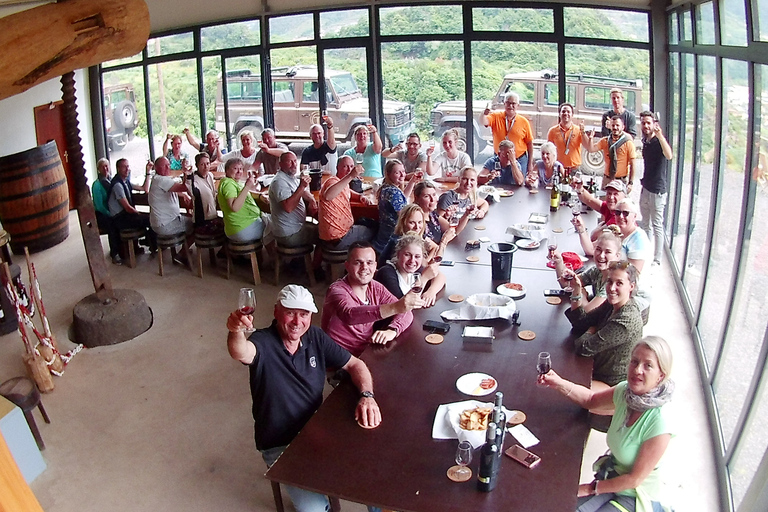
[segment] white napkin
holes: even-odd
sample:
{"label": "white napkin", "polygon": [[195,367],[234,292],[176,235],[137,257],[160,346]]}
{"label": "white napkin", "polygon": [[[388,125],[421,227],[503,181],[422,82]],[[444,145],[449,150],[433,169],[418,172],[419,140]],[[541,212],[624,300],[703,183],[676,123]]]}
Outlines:
{"label": "white napkin", "polygon": [[545,238],[545,225],[532,224],[528,223],[529,224],[515,224],[506,228],[506,233],[521,238],[525,238],[532,239],[539,242]]}
{"label": "white napkin", "polygon": [[511,318],[516,308],[514,299],[496,294],[491,293],[489,294],[476,294],[472,295],[466,299],[466,304],[458,309],[446,310],[441,313],[441,317],[445,320],[480,320],[500,318],[507,319]]}
{"label": "white napkin", "polygon": [[500,202],[501,197],[498,190],[493,186],[485,185],[478,188],[478,196],[482,199],[486,199],[490,196],[493,202]]}
{"label": "white napkin", "polygon": [[[446,404],[442,404],[438,407],[433,425],[432,435],[433,439],[457,439],[460,441],[469,441],[473,448],[477,448],[483,445],[485,442],[486,431],[471,431],[465,430],[460,427],[460,415],[464,410],[474,408],[479,406],[494,407],[493,402],[481,402],[477,400],[468,400],[464,401]],[[502,407],[506,415],[509,416],[511,411],[506,408]]]}

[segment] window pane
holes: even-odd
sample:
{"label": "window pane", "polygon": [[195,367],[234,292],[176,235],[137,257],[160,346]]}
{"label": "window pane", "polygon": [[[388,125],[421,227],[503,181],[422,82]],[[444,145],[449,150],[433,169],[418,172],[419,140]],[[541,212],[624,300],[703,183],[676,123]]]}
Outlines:
{"label": "window pane", "polygon": [[426,6],[381,8],[380,15],[381,35],[434,34],[459,34],[463,32],[462,9],[460,5],[444,5],[440,6]]}
{"label": "window pane", "polygon": [[[403,102],[414,106],[416,129],[420,136],[425,149],[431,133],[430,113],[435,105],[450,102],[451,108],[463,108],[458,105],[465,105],[464,66],[462,44],[458,42],[444,42],[431,41],[414,43],[382,43],[383,95],[386,99]],[[440,144],[435,151],[440,152]]]}
{"label": "window pane", "polygon": [[473,30],[478,31],[530,32],[554,32],[554,22],[553,11],[548,9],[514,8],[472,8]]}
{"label": "window pane", "polygon": [[720,18],[721,40],[722,44],[734,46],[747,46],[746,16],[744,0],[721,0],[720,5]]}
{"label": "window pane", "polygon": [[682,20],[682,27],[681,40],[685,42],[692,42],[692,31],[691,10],[683,10],[680,15]]}
{"label": "window pane", "polygon": [[670,14],[669,19],[669,44],[678,44],[679,40],[679,35],[678,16],[676,11]]}
{"label": "window pane", "polygon": [[[258,137],[264,126],[262,83],[260,72],[260,56],[254,56],[231,58],[226,60],[227,78],[227,93],[229,118],[231,138],[226,146],[231,149],[240,149],[240,134],[245,130],[251,131]],[[220,76],[216,88],[216,122],[215,127],[220,133],[225,134],[226,130],[221,82]]]}
{"label": "window pane", "polygon": [[243,47],[246,46],[256,46],[261,44],[260,24],[259,20],[246,21],[205,27],[201,28],[201,46],[203,51]]}
{"label": "window pane", "polygon": [[[714,387],[724,440],[728,449],[734,432],[735,424],[743,408],[748,386],[751,380],[766,324],[766,316],[754,317],[763,310],[765,294],[760,278],[763,274],[764,253],[759,253],[765,239],[757,236],[765,232],[762,226],[754,225],[754,245],[745,240],[744,248],[747,252],[746,266],[740,273],[743,281],[733,301],[734,309],[728,323],[722,361],[718,369]],[[743,216],[741,204],[743,193],[744,175],[748,122],[748,98],[752,97],[747,86],[748,63],[723,59],[723,83],[725,96],[723,145],[725,149],[724,162],[726,172],[721,186],[723,207],[718,222],[723,245],[716,248],[723,254],[711,256],[721,258],[725,261],[733,260],[738,241],[738,225]],[[750,276],[750,270],[756,273]]]}
{"label": "window pane", "polygon": [[696,30],[696,43],[710,45],[715,44],[714,7],[712,1],[696,6],[697,25]]}
{"label": "window pane", "polygon": [[564,14],[565,36],[624,40],[644,42],[649,42],[648,15],[640,12],[624,11],[605,9],[564,7]]}
{"label": "window pane", "polygon": [[[196,69],[195,60],[183,60],[159,64],[149,66],[149,81],[153,130],[154,134],[154,144],[156,157],[165,154],[162,150],[167,134],[181,134],[185,127],[200,127],[200,121]],[[182,146],[181,151],[187,155],[193,155],[197,152],[182,135]]]}
{"label": "window pane", "polygon": [[679,211],[676,228],[673,234],[672,243],[673,254],[682,273],[684,269],[684,252],[689,228],[692,178],[693,172],[693,134],[695,121],[693,117],[695,100],[694,79],[694,57],[690,54],[682,54],[683,67],[682,72],[683,110],[682,114],[683,140],[684,148],[682,152],[683,158],[683,171],[680,193]]}
{"label": "window pane", "polygon": [[313,14],[304,14],[274,17],[269,18],[269,24],[270,34],[269,32],[270,43],[274,43],[298,41],[310,40],[314,39],[314,33]]}
{"label": "window pane", "polygon": [[753,13],[754,39],[758,41],[768,41],[768,4],[761,0],[753,0],[752,5]]}
{"label": "window pane", "polygon": [[103,68],[136,62],[139,62],[142,58],[142,52],[140,52],[133,56],[105,62],[101,64]]}
{"label": "window pane", "polygon": [[356,37],[369,35],[369,11],[366,9],[355,9],[357,10],[329,11],[320,13],[320,29],[322,38]]}
{"label": "window pane", "polygon": [[673,148],[673,158],[670,164],[670,176],[668,187],[667,206],[665,210],[665,219],[664,226],[667,240],[671,240],[672,236],[674,223],[673,220],[675,213],[673,209],[675,203],[677,191],[677,163],[681,154],[678,150],[677,145],[677,135],[680,131],[678,110],[680,104],[679,53],[672,53],[669,55],[670,63],[670,83],[673,84],[671,88],[671,109],[669,113],[669,127],[668,140]]}
{"label": "window pane", "polygon": [[[317,112],[319,108],[316,97],[319,92],[317,85],[318,75],[316,60],[316,48],[312,46],[272,50],[271,55],[272,70],[271,85],[273,93],[273,103],[276,135],[278,139],[308,139],[311,117],[310,112]],[[303,94],[305,85],[314,91],[314,95],[310,95],[305,103]]]}
{"label": "window pane", "polygon": [[[221,58],[217,56],[215,57],[206,57],[202,59],[203,71],[204,100],[205,110],[205,130],[201,133],[196,133],[200,130],[199,126],[189,126],[192,133],[199,140],[204,141],[206,132],[211,129],[217,129],[216,106],[218,94],[219,79],[221,75]],[[223,129],[219,134],[221,141],[221,147],[225,149],[229,146],[226,143],[226,134]]]}
{"label": "window pane", "polygon": [[111,161],[111,167],[114,176],[116,160],[120,158],[127,158],[133,171],[132,176],[139,185],[143,183],[144,171],[144,166],[149,157],[149,148],[147,136],[143,73],[141,66],[117,71],[102,73],[105,129],[108,143],[108,155]]}
{"label": "window pane", "polygon": [[149,39],[147,42],[147,51],[149,57],[192,51],[194,50],[194,45],[193,36],[191,32],[184,33]]}

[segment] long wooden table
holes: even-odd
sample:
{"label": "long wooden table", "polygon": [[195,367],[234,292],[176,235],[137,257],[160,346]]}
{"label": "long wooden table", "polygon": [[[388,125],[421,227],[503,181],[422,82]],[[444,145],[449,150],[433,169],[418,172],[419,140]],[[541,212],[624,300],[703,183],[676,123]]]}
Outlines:
{"label": "long wooden table", "polygon": [[[441,311],[458,307],[446,299],[448,295],[493,292],[499,283],[491,280],[490,261],[472,264],[457,259],[455,267],[443,267],[448,284],[433,308],[416,311],[413,326],[386,347],[370,346],[362,356],[372,372],[377,400],[382,410],[383,422],[375,431],[359,428],[352,415],[359,396],[349,381],[335,389],[267,474],[269,479],[353,501],[401,511],[574,511],[582,454],[588,430],[587,413],[556,392],[536,387],[536,362],[539,351],[551,352],[553,368],[566,378],[588,386],[592,367],[590,359],[575,356],[568,322],[563,313],[568,304],[553,306],[546,303],[542,290],[556,286],[554,271],[545,268],[521,268],[515,255],[512,279],[526,286],[527,296],[516,301],[522,326],[518,327],[505,320],[453,323],[442,345],[427,345],[422,324],[427,320],[439,320]],[[465,483],[452,483],[445,472],[454,462],[456,440],[432,440],[431,431],[438,405],[470,399],[455,388],[457,377],[476,370],[496,377],[507,408],[521,410],[528,416],[525,424],[542,442],[530,449],[543,459],[533,471],[504,456],[498,486],[492,493],[477,492],[475,478]],[[522,201],[493,205],[488,217],[481,221],[495,237],[500,226],[528,216],[529,211],[540,211],[543,201],[521,189],[515,195]],[[490,325],[496,330],[492,345],[463,343],[461,335],[464,325]],[[516,334],[523,329],[533,330],[537,337],[532,341],[522,341]],[[476,450],[471,467],[475,476],[479,457]],[[507,435],[505,449],[515,443],[511,435]],[[450,251],[463,255],[463,245]]]}

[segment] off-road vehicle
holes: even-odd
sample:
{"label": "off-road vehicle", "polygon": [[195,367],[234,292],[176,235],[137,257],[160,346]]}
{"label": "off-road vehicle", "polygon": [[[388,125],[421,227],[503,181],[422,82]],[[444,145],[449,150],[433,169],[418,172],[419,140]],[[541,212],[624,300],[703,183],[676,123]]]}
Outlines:
{"label": "off-road vehicle", "polygon": [[139,124],[133,86],[128,84],[117,85],[104,87],[104,107],[105,111],[104,118],[109,149],[113,151],[121,150],[126,145],[128,141],[133,139],[134,131]]}

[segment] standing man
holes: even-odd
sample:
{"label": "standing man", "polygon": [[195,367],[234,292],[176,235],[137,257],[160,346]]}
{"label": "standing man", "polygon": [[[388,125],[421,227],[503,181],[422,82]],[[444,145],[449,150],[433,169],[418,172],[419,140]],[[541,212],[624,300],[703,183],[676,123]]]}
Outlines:
{"label": "standing man", "polygon": [[276,141],[275,133],[271,128],[267,128],[262,131],[262,141],[258,143],[260,149],[255,159],[256,166],[261,162],[265,174],[276,174],[279,164],[279,160],[281,155],[289,150],[287,145]]}
{"label": "standing man", "polygon": [[668,173],[667,161],[672,159],[672,150],[655,115],[649,111],[645,111],[640,114],[643,145],[644,172],[641,181],[640,209],[641,215],[640,227],[654,240],[654,255],[652,265],[660,265],[663,245],[663,215],[666,202]]}
{"label": "standing man", "polygon": [[345,250],[355,241],[370,241],[375,233],[367,226],[355,224],[350,202],[353,197],[365,204],[370,204],[369,198],[351,190],[349,186],[350,182],[363,174],[362,166],[356,166],[352,158],[345,155],[338,159],[336,175],[327,178],[320,191],[319,211],[318,218],[319,236],[326,246],[336,250]]}
{"label": "standing man", "polygon": [[107,234],[110,251],[110,256],[114,264],[121,264],[119,231],[113,226],[112,218],[109,211],[108,198],[111,182],[110,162],[105,158],[100,158],[97,163],[97,179],[92,186],[92,198],[98,226],[100,232]]}
{"label": "standing man", "polygon": [[222,151],[220,147],[220,141],[218,132],[215,130],[209,130],[205,136],[205,142],[198,142],[191,133],[189,128],[184,128],[183,132],[187,139],[188,143],[198,151],[206,153],[209,158],[209,170],[215,171],[220,163],[223,161],[223,155],[225,151]]}
{"label": "standing man", "polygon": [[[372,378],[366,365],[343,349],[318,327],[310,325],[312,314],[317,312],[313,297],[307,289],[297,285],[288,285],[279,292],[274,309],[274,320],[268,328],[255,330],[246,340],[244,329],[253,329],[253,316],[234,311],[229,316],[227,322],[228,335],[227,344],[230,357],[249,366],[255,444],[268,468],[272,465],[302,429],[322,403],[327,369],[345,369],[361,395],[353,416],[363,428],[374,428],[381,423],[381,413],[374,398]],[[326,496],[290,486],[285,486],[297,512],[326,512],[330,507]]]}
{"label": "standing man", "polygon": [[420,151],[421,145],[420,138],[418,134],[414,132],[409,134],[406,138],[405,144],[401,142],[392,148],[384,149],[381,154],[385,158],[394,158],[401,161],[406,171],[406,175],[409,176],[418,171],[426,172],[427,155]]}
{"label": "standing man", "polygon": [[529,121],[521,115],[517,115],[516,110],[520,103],[519,95],[514,92],[508,92],[504,98],[504,111],[492,111],[486,107],[481,117],[482,124],[492,130],[494,145],[494,152],[498,153],[501,140],[509,140],[515,145],[515,157],[525,175],[533,171],[533,134]]}
{"label": "standing man", "polygon": [[153,166],[152,162],[147,162],[143,186],[138,186],[130,182],[130,167],[127,159],[121,158],[116,163],[117,174],[111,181],[108,197],[108,205],[114,228],[119,231],[123,229],[132,229],[149,228],[147,237],[150,251],[154,253],[157,249],[155,234],[150,227],[149,215],[140,213],[135,207],[132,195],[132,190],[139,190],[147,192],[150,184],[149,175],[150,170]]}
{"label": "standing man", "polygon": [[[331,284],[327,292],[324,304],[321,325],[323,330],[342,347],[359,356],[369,344],[385,344],[394,339],[410,326],[413,320],[412,310],[423,307],[424,303],[419,293],[410,292],[398,300],[384,285],[373,279],[377,267],[376,252],[369,242],[355,242],[350,247],[345,265],[347,275]],[[391,318],[387,326],[381,326],[377,322]]]}
{"label": "standing man", "polygon": [[582,146],[586,147],[588,144],[588,138],[582,122],[578,126],[573,123],[574,107],[569,103],[562,103],[559,109],[559,123],[549,129],[547,139],[554,144],[557,150],[558,161],[564,166],[566,172],[572,175],[575,171],[579,170],[582,162]]}
{"label": "standing man", "polygon": [[637,136],[636,125],[636,119],[635,114],[624,108],[624,100],[623,91],[618,88],[613,88],[610,92],[611,101],[614,109],[609,110],[602,115],[602,136],[606,137],[610,135],[612,131],[612,126],[611,121],[613,117],[618,115],[622,120],[625,131],[630,134],[633,138]]}
{"label": "standing man", "polygon": [[318,210],[317,202],[309,190],[310,176],[299,176],[297,157],[290,151],[282,154],[279,160],[280,168],[269,188],[269,196],[273,233],[281,246],[292,247],[316,243],[318,239],[318,228],[316,224],[306,222],[307,210],[312,215],[316,214]]}
{"label": "standing man", "polygon": [[182,232],[191,235],[194,229],[192,217],[181,215],[179,205],[180,196],[186,208],[191,208],[192,202],[188,194],[186,185],[178,182],[171,176],[170,162],[164,156],[155,160],[154,168],[156,173],[151,182],[148,197],[148,202],[150,209],[150,224],[154,233],[162,235],[171,235]]}
{"label": "standing man", "polygon": [[[325,132],[322,125],[318,124],[314,124],[310,127],[309,134],[312,141],[312,145],[304,149],[301,156],[301,165],[307,165],[313,162],[319,161],[321,166],[329,165],[329,160],[328,155],[332,155],[334,160],[336,156],[336,151],[337,147],[333,127],[333,122],[331,118],[326,116],[324,119],[328,128],[328,138],[325,142]],[[335,159],[330,166],[335,166]]]}
{"label": "standing man", "polygon": [[623,181],[627,186],[627,195],[631,192],[634,181],[635,167],[634,162],[636,154],[633,138],[625,132],[622,118],[616,114],[611,120],[612,130],[610,136],[601,138],[596,144],[593,139],[593,133],[588,134],[588,152],[602,151],[604,155],[605,167],[601,188],[605,188],[607,184],[616,179]]}

